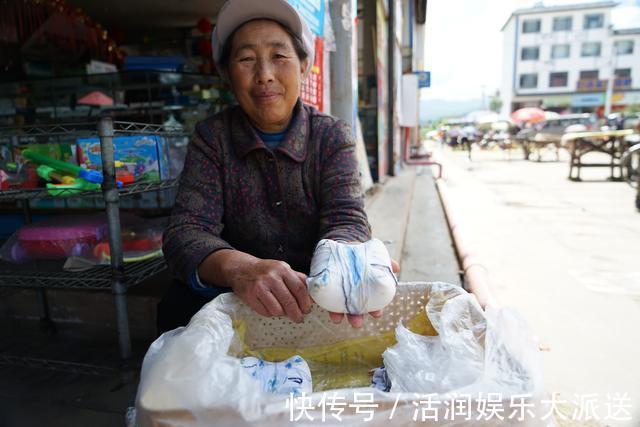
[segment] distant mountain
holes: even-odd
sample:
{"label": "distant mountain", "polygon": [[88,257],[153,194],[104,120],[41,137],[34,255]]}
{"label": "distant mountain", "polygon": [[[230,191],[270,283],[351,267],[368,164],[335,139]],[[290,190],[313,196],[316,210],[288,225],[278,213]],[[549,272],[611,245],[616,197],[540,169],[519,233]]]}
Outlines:
{"label": "distant mountain", "polygon": [[423,100],[420,101],[420,122],[423,124],[429,121],[438,120],[442,118],[463,116],[469,112],[482,109],[482,100],[468,100],[452,101],[433,99],[435,100]]}

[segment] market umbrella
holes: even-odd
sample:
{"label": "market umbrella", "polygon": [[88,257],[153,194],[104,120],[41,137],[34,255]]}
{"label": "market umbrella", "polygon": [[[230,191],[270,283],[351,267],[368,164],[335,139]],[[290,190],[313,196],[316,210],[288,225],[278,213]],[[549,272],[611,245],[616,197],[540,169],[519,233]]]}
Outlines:
{"label": "market umbrella", "polygon": [[115,104],[112,98],[99,91],[92,91],[79,99],[77,102],[78,104],[94,106],[111,106]]}
{"label": "market umbrella", "polygon": [[539,108],[531,107],[526,107],[514,111],[511,115],[512,120],[516,122],[539,122],[545,120],[545,111]]}

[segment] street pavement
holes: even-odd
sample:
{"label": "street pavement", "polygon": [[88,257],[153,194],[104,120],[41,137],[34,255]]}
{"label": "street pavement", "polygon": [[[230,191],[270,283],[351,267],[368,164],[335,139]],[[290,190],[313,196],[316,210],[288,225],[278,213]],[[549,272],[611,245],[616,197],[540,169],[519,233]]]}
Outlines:
{"label": "street pavement", "polygon": [[451,203],[488,269],[493,289],[502,305],[515,307],[528,321],[536,333],[544,356],[546,389],[584,408],[590,404],[594,414],[606,425],[640,426],[640,232],[640,213],[634,207],[635,191],[625,183],[608,181],[609,170],[602,168],[582,169],[583,182],[568,181],[568,153],[561,152],[560,161],[524,161],[520,151],[482,151],[474,149],[471,161],[466,152],[436,146],[435,158],[444,163],[444,183]]}

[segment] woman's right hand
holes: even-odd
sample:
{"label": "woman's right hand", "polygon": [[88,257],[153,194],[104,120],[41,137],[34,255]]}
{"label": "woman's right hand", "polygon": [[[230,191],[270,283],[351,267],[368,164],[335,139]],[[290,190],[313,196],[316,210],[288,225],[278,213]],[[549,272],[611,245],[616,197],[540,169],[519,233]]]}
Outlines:
{"label": "woman's right hand", "polygon": [[229,283],[236,294],[255,311],[264,316],[287,316],[295,322],[302,322],[304,314],[308,314],[311,309],[311,301],[305,281],[306,277],[303,273],[294,271],[285,261],[256,259],[255,262],[245,264],[241,267],[233,270],[229,276]]}
{"label": "woman's right hand", "polygon": [[211,254],[205,258],[198,268],[198,273],[201,278],[208,283],[214,283],[224,286],[231,287],[237,296],[259,314],[267,317],[276,316],[287,316],[295,322],[302,322],[303,316],[311,311],[311,299],[308,293],[304,274],[293,270],[286,262],[277,260],[261,259],[241,251],[229,249],[221,249]]}

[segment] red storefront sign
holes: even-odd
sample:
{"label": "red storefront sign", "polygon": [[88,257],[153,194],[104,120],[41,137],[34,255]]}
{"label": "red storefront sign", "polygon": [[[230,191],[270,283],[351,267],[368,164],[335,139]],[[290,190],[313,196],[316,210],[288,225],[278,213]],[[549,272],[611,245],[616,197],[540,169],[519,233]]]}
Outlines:
{"label": "red storefront sign", "polygon": [[315,58],[314,63],[308,76],[302,84],[301,93],[301,97],[302,101],[315,107],[322,112],[323,108],[323,56],[323,39],[319,37],[316,37],[315,42]]}

